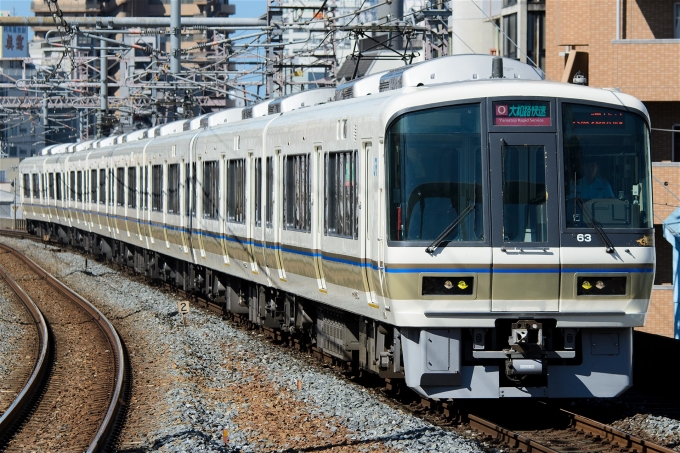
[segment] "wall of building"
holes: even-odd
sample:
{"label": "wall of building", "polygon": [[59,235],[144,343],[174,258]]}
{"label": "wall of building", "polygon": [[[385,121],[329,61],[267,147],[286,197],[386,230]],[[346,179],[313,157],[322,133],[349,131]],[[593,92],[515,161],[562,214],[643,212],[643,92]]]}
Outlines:
{"label": "wall of building", "polygon": [[646,322],[644,327],[635,329],[640,331],[673,338],[674,334],[674,310],[675,306],[673,300],[673,285],[664,285],[662,286],[655,286],[653,291],[647,318]]}

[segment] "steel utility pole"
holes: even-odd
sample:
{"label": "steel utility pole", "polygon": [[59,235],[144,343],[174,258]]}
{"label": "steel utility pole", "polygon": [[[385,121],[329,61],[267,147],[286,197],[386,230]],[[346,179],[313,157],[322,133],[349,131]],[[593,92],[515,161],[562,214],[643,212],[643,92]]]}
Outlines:
{"label": "steel utility pole", "polygon": [[181,73],[181,46],[180,42],[181,24],[181,5],[180,0],[171,0],[171,63],[170,70],[173,75]]}
{"label": "steel utility pole", "polygon": [[100,107],[97,113],[96,138],[99,139],[103,138],[104,130],[104,122],[108,109],[108,80],[107,41],[101,39],[100,44]]}

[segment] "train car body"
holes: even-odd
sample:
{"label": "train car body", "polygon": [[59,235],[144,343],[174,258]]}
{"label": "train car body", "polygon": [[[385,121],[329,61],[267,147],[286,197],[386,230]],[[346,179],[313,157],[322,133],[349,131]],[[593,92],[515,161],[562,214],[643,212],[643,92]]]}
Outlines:
{"label": "train car body", "polygon": [[281,100],[212,115],[165,132],[160,128],[81,151],[22,160],[23,210],[31,231],[55,237],[222,304],[225,310],[246,315],[253,323],[286,331],[329,355],[385,377],[400,378],[421,395],[438,398],[561,397],[613,397],[632,386],[632,328],[644,325],[654,276],[649,117],[642,102],[619,92],[548,82],[536,70],[513,60],[504,60],[504,76],[493,78],[491,56],[446,57],[363,80],[356,96],[351,85],[341,86],[331,103],[327,90],[305,93],[306,99]]}

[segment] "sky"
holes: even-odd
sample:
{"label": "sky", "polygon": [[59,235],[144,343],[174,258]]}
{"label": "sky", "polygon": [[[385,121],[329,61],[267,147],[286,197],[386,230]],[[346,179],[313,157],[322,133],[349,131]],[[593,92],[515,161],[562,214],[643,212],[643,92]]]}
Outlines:
{"label": "sky", "polygon": [[[232,17],[258,17],[266,12],[266,0],[231,0],[230,3],[236,5],[236,15]],[[32,15],[30,8],[31,4],[31,0],[0,0],[0,11],[8,11],[15,16],[28,16]]]}

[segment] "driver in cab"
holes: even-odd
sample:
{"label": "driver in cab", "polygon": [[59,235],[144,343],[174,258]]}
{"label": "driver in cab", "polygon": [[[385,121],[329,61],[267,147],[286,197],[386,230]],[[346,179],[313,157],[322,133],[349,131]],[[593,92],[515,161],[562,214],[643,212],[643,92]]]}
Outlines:
{"label": "driver in cab", "polygon": [[582,177],[577,181],[575,185],[570,188],[570,198],[578,197],[584,200],[599,198],[615,198],[610,184],[604,179],[598,176],[599,166],[598,161],[590,160],[584,163]]}

